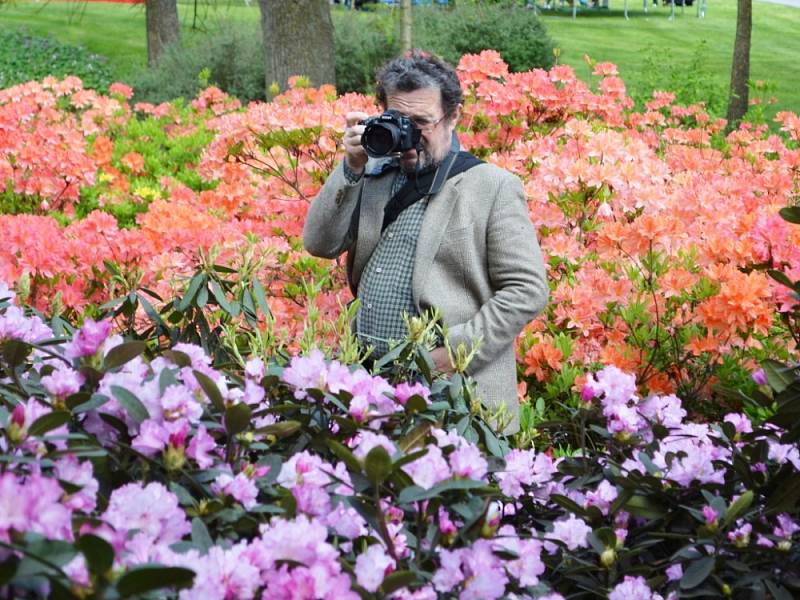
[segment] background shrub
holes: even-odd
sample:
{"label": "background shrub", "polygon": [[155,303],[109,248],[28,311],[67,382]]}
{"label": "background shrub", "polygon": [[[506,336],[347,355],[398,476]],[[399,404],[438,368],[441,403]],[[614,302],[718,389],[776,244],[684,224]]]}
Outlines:
{"label": "background shrub", "polygon": [[485,5],[461,5],[457,9],[443,10],[435,8],[419,9],[414,14],[414,45],[434,51],[453,64],[458,64],[462,55],[490,49],[497,50],[513,72],[526,71],[536,67],[549,68],[554,64],[554,43],[547,33],[543,24],[532,10],[501,4]]}
{"label": "background shrub", "polygon": [[143,69],[132,78],[131,83],[135,92],[135,101],[158,103],[180,97],[191,99],[209,85],[214,85],[245,102],[265,99],[263,46],[258,23],[248,24],[220,21],[205,37],[182,47],[176,46],[168,50],[157,67],[152,69]]}
{"label": "background shrub", "polygon": [[367,13],[359,11],[333,11],[336,58],[335,66],[337,89],[340,93],[355,92],[368,93],[373,90],[376,70],[384,63],[400,52],[398,20],[388,11],[376,11]]}
{"label": "background shrub", "polygon": [[0,30],[0,89],[51,75],[60,78],[70,75],[78,76],[83,82],[84,87],[105,92],[114,79],[104,57],[91,53],[82,47],[63,44],[51,38],[35,36],[20,30]]}

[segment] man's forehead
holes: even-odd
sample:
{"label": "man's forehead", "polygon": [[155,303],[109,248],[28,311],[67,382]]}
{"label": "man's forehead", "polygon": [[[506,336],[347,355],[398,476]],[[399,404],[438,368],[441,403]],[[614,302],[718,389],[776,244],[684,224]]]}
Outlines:
{"label": "man's forehead", "polygon": [[437,113],[441,108],[441,93],[438,87],[428,87],[406,92],[399,91],[387,94],[387,108],[393,108],[411,116]]}

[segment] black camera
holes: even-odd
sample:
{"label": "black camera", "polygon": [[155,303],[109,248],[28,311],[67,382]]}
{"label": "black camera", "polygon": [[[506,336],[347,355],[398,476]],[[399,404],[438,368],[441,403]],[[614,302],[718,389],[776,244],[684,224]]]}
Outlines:
{"label": "black camera", "polygon": [[371,117],[361,122],[366,126],[361,138],[362,145],[370,157],[379,158],[398,153],[403,153],[417,147],[421,138],[421,132],[408,117],[395,110],[386,110],[383,114]]}

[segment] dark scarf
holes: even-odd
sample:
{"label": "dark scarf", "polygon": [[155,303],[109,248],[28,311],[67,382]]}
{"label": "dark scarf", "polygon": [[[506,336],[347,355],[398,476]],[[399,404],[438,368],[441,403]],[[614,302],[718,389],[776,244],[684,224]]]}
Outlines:
{"label": "dark scarf", "polygon": [[[385,207],[382,232],[397,219],[402,212],[426,196],[430,191],[439,168],[447,162],[446,158],[441,165],[431,165],[421,169],[417,172],[408,173],[406,182],[390,200]],[[455,156],[446,175],[446,180],[484,162],[466,151],[460,151]]]}

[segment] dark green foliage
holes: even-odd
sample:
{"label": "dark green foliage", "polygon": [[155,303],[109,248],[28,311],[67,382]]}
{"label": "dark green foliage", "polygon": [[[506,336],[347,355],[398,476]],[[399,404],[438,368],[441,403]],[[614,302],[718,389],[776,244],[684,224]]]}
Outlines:
{"label": "dark green foliage", "polygon": [[85,88],[105,92],[114,79],[104,57],[89,52],[82,47],[67,45],[50,38],[34,36],[22,31],[10,30],[0,31],[0,89],[32,80],[40,80],[49,75],[61,78],[73,74],[81,79]]}
{"label": "dark green foliage", "polygon": [[371,92],[374,86],[375,73],[381,65],[399,53],[399,32],[396,21],[389,13],[382,11],[367,13],[352,11],[338,12],[334,10],[333,14],[336,55],[336,81],[338,93],[357,92]]}
{"label": "dark green foliage", "polygon": [[549,68],[554,64],[554,44],[541,21],[532,10],[495,4],[487,5],[459,6],[457,10],[444,10],[433,8],[416,10],[414,14],[414,45],[437,53],[453,64],[457,64],[463,54],[475,54],[487,49],[497,50],[512,72],[526,71],[536,67]]}
{"label": "dark green foliage", "polygon": [[130,82],[135,92],[134,100],[158,103],[180,97],[188,99],[196,97],[199,92],[209,85],[214,85],[245,102],[266,99],[264,79],[264,60],[260,29],[256,23],[249,24],[222,22],[204,37],[188,47],[173,47],[168,50],[156,69],[144,69],[134,76]]}
{"label": "dark green foliage", "polygon": [[[504,4],[485,5],[460,5],[455,10],[421,6],[413,8],[413,46],[435,52],[456,66],[463,54],[478,53],[487,49],[498,50],[513,72],[525,71],[538,67],[549,68],[554,64],[553,43],[541,22],[533,11]],[[399,53],[399,24],[397,15],[378,10],[373,12],[338,11],[333,13],[335,30],[337,89],[341,92],[372,92],[375,74],[382,64]]]}

